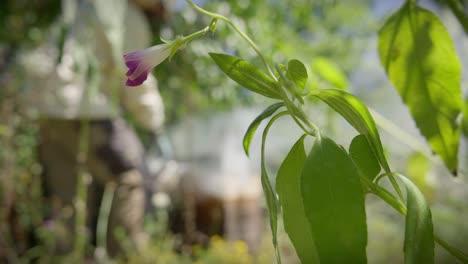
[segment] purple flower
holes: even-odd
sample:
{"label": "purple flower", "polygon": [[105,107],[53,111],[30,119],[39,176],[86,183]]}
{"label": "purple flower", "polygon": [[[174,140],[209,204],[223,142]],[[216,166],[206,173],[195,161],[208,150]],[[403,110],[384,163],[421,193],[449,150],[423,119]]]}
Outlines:
{"label": "purple flower", "polygon": [[167,44],[161,44],[146,49],[133,52],[124,55],[125,64],[129,68],[126,74],[127,78],[126,85],[129,86],[139,86],[147,79],[148,75],[152,68],[158,65],[163,61],[170,55],[171,51],[171,47]]}

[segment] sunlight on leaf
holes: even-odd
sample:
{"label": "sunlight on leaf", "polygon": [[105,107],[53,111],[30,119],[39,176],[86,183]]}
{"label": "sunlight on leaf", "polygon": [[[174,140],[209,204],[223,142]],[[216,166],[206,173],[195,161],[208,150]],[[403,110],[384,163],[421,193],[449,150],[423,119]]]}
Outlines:
{"label": "sunlight on leaf", "polygon": [[385,157],[381,141],[375,122],[366,106],[357,98],[351,94],[337,89],[327,89],[323,90],[314,91],[312,95],[317,97],[326,103],[347,120],[359,133],[364,135],[367,139],[373,152],[386,172],[390,172],[389,166]]}
{"label": "sunlight on leaf", "polygon": [[258,69],[253,65],[237,57],[225,54],[213,53],[209,53],[211,57],[224,73],[230,77],[234,81],[246,88],[256,93],[272,98],[276,99],[280,99],[281,97],[279,93],[276,89],[276,84],[274,80],[269,77],[264,73]]}
{"label": "sunlight on leaf", "polygon": [[396,87],[400,95],[409,108],[413,118],[420,131],[427,140],[435,153],[441,156],[446,166],[453,174],[457,174],[457,158],[460,130],[456,120],[461,111],[462,103],[460,84],[461,74],[461,65],[454,48],[453,42],[445,27],[431,11],[419,7],[410,1],[406,2],[400,10],[390,17],[379,33],[379,52],[381,61],[391,81]]}

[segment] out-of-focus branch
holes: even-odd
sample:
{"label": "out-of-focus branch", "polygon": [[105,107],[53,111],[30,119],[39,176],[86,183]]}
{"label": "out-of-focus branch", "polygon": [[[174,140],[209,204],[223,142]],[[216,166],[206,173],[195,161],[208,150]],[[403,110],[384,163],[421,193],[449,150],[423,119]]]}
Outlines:
{"label": "out-of-focus branch", "polygon": [[465,11],[462,4],[457,0],[446,0],[447,4],[462,26],[466,34],[468,34],[468,15]]}

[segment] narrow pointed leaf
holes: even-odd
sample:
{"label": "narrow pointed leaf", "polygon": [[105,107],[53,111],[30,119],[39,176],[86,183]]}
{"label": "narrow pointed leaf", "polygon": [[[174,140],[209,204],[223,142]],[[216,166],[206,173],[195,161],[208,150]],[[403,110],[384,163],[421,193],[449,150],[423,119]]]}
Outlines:
{"label": "narrow pointed leaf", "polygon": [[357,98],[351,94],[337,89],[326,89],[324,90],[319,90],[314,92],[313,95],[317,97],[326,103],[347,120],[358,132],[366,137],[372,150],[383,168],[386,172],[390,172],[389,166],[385,157],[381,141],[375,122],[366,106]]}
{"label": "narrow pointed leaf", "polygon": [[252,123],[249,126],[244,136],[243,141],[243,147],[245,152],[248,157],[249,155],[249,150],[251,142],[256,131],[261,122],[265,119],[269,117],[274,113],[281,107],[284,106],[284,103],[280,102],[272,105],[265,109],[260,115],[256,117]]}
{"label": "narrow pointed leaf", "polygon": [[272,237],[273,245],[275,248],[276,253],[277,263],[281,263],[278,246],[277,237],[277,227],[278,209],[277,200],[273,189],[270,182],[269,177],[266,170],[264,162],[262,157],[261,172],[261,182],[267,205],[271,231],[272,231]]}
{"label": "narrow pointed leaf", "polygon": [[277,264],[281,264],[281,260],[280,251],[278,246],[277,235],[277,227],[278,207],[278,203],[276,195],[271,185],[267,172],[265,165],[265,151],[266,139],[270,128],[277,119],[287,114],[287,112],[285,111],[279,113],[272,117],[266,126],[263,132],[262,138],[261,153],[261,182],[266,201],[269,214],[270,225],[272,233],[272,239],[273,245],[275,249],[275,253],[277,261]]}
{"label": "narrow pointed leaf", "polygon": [[319,263],[318,256],[315,247],[315,245],[305,212],[304,205],[301,194],[301,178],[302,170],[306,158],[306,154],[304,148],[304,135],[294,145],[282,163],[278,171],[276,182],[276,188],[281,206],[282,207],[284,227],[302,263]]}
{"label": "narrow pointed leaf", "polygon": [[328,138],[322,138],[321,140],[317,139],[306,160],[301,178],[302,185],[301,190],[306,214],[315,243],[320,262],[329,264],[340,263],[366,263],[367,259],[366,255],[367,235],[366,216],[364,202],[364,195],[362,191],[359,174],[352,161],[344,149]]}
{"label": "narrow pointed leaf", "polygon": [[370,146],[366,137],[362,134],[355,137],[352,141],[349,148],[349,154],[351,158],[362,175],[367,178],[371,181],[377,176],[381,169],[377,159]]}
{"label": "narrow pointed leaf", "polygon": [[303,63],[297,59],[293,59],[288,62],[287,73],[286,75],[288,79],[289,79],[295,83],[296,88],[299,92],[303,91],[307,81],[308,75],[307,70]]}
{"label": "narrow pointed leaf", "polygon": [[224,73],[229,76],[232,80],[236,82],[242,86],[256,93],[272,98],[277,99],[281,99],[280,93],[277,90],[275,81],[258,69],[253,65],[237,57],[225,54],[213,53],[209,53],[211,57]]}
{"label": "narrow pointed leaf", "polygon": [[411,1],[407,1],[400,10],[390,17],[379,33],[379,52],[381,61],[391,81],[395,86],[403,100],[408,107],[421,133],[427,140],[433,151],[442,158],[446,166],[452,173],[457,174],[457,158],[460,130],[456,120],[461,111],[462,101],[460,84],[461,76],[461,66],[452,41],[445,27],[431,11],[419,7]]}
{"label": "narrow pointed leaf", "polygon": [[416,186],[407,177],[399,177],[406,186],[407,194],[407,209],[405,231],[405,240],[404,244],[405,258],[405,263],[410,264],[426,263],[429,264],[434,263],[434,243],[432,218],[430,209],[423,195]]}

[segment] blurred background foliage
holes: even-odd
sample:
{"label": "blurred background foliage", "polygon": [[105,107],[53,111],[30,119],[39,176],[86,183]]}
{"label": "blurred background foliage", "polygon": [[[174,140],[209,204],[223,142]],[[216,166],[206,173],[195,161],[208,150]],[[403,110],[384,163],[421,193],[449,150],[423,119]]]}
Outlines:
{"label": "blurred background foliage", "polygon": [[[376,17],[374,7],[381,1],[363,0],[344,1],[330,0],[265,1],[261,0],[240,0],[236,1],[202,1],[205,8],[228,16],[251,36],[264,52],[270,62],[286,64],[288,59],[299,58],[309,65],[309,82],[313,88],[336,87],[344,90],[365,83],[357,92],[372,106],[385,105],[389,94],[381,91],[392,88],[384,80],[373,77],[379,64],[366,64],[366,51],[376,48],[370,44],[383,20]],[[45,38],[51,24],[61,12],[61,0],[2,0],[0,4],[0,193],[2,205],[0,209],[0,247],[20,256],[24,262],[44,252],[49,252],[53,241],[42,221],[42,215],[45,209],[41,201],[40,168],[36,153],[37,116],[23,111],[17,103],[17,97],[23,87],[21,83],[22,73],[13,67],[16,58],[21,49],[35,46]],[[217,32],[194,41],[170,60],[157,67],[155,71],[166,107],[167,126],[171,125],[196,112],[222,111],[245,106],[266,104],[265,99],[252,94],[226,78],[208,56],[208,52],[228,52],[262,67],[255,53],[223,23],[219,22]],[[465,218],[468,214],[466,178],[456,181],[447,177],[446,172],[435,161],[389,138],[383,142],[396,143],[388,149],[398,169],[407,173],[423,191],[432,204],[436,228],[448,241],[465,249],[468,242],[468,224]],[[189,256],[173,250],[179,242],[177,235],[171,234],[162,218],[148,215],[146,229],[152,240],[143,254],[128,251],[128,263],[139,263],[190,263],[270,263],[273,254],[269,241],[269,234],[265,234],[264,250],[257,256],[250,255],[242,241],[230,243],[216,236],[211,239],[208,247],[196,247],[194,256]],[[403,219],[373,197],[369,197],[368,215],[369,223],[369,263],[402,263]],[[181,1],[175,1],[173,10],[163,23],[149,14],[149,18],[153,20],[154,44],[160,43],[160,38],[169,39],[181,34],[187,35],[206,26],[209,22],[208,18],[200,16]],[[34,236],[39,247],[28,249],[26,242],[30,235],[23,230],[34,230]],[[438,263],[452,263],[453,258],[438,250]],[[294,255],[286,238],[282,238],[284,256]],[[348,128],[334,129],[337,138],[347,133]],[[391,91],[391,103],[399,100]],[[363,73],[370,77],[364,82],[361,77]],[[445,7],[446,1],[421,1],[431,3],[442,2]],[[16,224],[17,229],[10,229],[12,223]],[[448,27],[460,27],[452,22]],[[406,150],[394,151],[395,146]],[[403,112],[392,113],[398,115],[408,114]],[[328,114],[326,119],[336,117]],[[95,257],[100,260],[99,251]],[[284,263],[296,263],[292,260]]]}
{"label": "blurred background foliage", "polygon": [[[288,59],[299,58],[311,58],[306,63],[313,66],[308,72],[313,77],[309,82],[323,79],[332,79],[331,84],[342,88],[346,86],[346,75],[355,67],[368,39],[377,30],[376,21],[370,13],[370,0],[345,1],[341,3],[329,0],[315,1],[306,0],[290,2],[280,1],[243,0],[234,2],[226,1],[206,1],[204,8],[228,16],[249,35],[253,37],[255,42],[263,51],[269,62],[287,64]],[[253,94],[226,78],[208,56],[208,52],[227,52],[242,58],[258,66],[262,67],[254,51],[224,23],[219,22],[216,32],[210,36],[195,40],[169,62],[157,67],[156,73],[163,88],[161,90],[168,108],[168,116],[169,122],[176,120],[187,113],[208,108],[228,109],[234,106],[254,104],[265,99]],[[180,7],[161,29],[161,37],[169,39],[198,30],[209,24],[209,18],[200,16],[191,8]],[[159,38],[156,34],[155,43],[159,43]]]}

